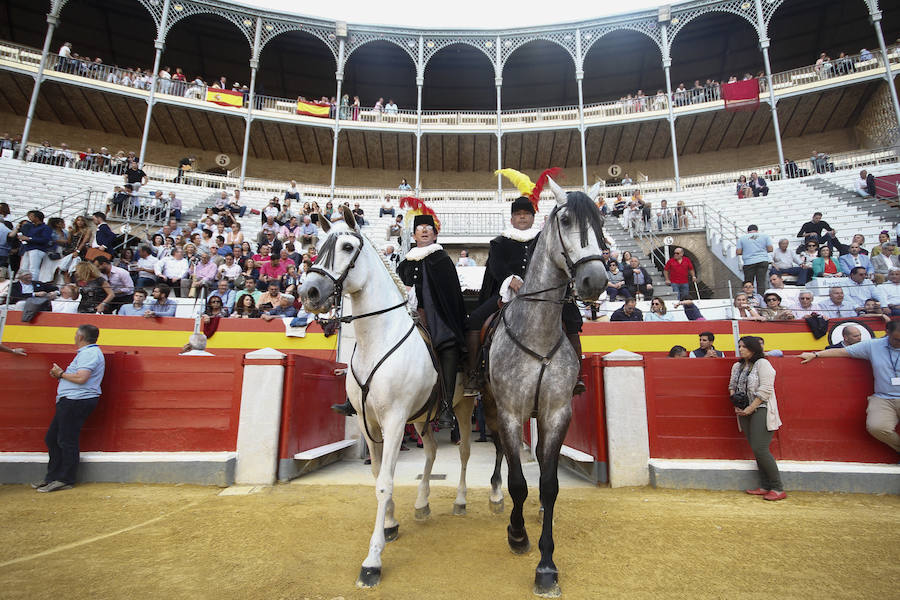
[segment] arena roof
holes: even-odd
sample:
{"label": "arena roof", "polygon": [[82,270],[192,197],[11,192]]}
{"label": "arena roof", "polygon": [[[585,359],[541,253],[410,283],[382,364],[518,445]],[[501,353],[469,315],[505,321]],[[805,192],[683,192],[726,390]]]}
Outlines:
{"label": "arena roof", "polygon": [[630,0],[627,5],[617,0],[603,0],[581,4],[573,3],[558,11],[544,0],[496,0],[490,3],[479,0],[456,0],[452,2],[422,2],[418,0],[393,0],[389,3],[371,2],[364,0],[347,0],[343,2],[322,4],[306,3],[302,12],[297,10],[298,3],[291,0],[241,0],[235,3],[263,9],[347,22],[351,24],[372,24],[418,28],[498,29],[516,27],[525,27],[586,20],[648,9],[671,3],[657,0]]}

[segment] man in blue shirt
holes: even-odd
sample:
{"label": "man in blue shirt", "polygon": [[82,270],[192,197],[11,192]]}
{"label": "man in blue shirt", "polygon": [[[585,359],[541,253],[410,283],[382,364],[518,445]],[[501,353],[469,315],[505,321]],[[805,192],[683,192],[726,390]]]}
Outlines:
{"label": "man in blue shirt", "polygon": [[879,293],[873,282],[866,277],[866,271],[864,267],[853,267],[850,273],[848,280],[844,284],[845,300],[855,309],[864,306],[865,302],[870,299],[879,297]]}
{"label": "man in blue shirt", "polygon": [[154,301],[148,305],[146,310],[142,315],[148,318],[157,317],[174,317],[176,313],[177,304],[169,298],[172,289],[166,284],[159,284],[153,288]]}
{"label": "man in blue shirt", "polygon": [[816,358],[841,357],[849,357],[870,360],[874,379],[874,394],[868,397],[866,428],[871,435],[900,453],[900,436],[895,430],[900,418],[900,321],[891,321],[886,324],[887,336],[857,343],[847,347],[830,349],[816,352],[806,352],[801,354],[802,363],[806,363]]}
{"label": "man in blue shirt", "polygon": [[864,268],[867,277],[871,277],[874,273],[874,268],[869,257],[861,253],[861,248],[859,242],[853,242],[849,246],[848,253],[842,253],[838,261],[844,273],[850,273],[853,268],[860,267]]}
{"label": "man in blue shirt", "polygon": [[99,329],[93,325],[85,324],[78,327],[74,340],[78,350],[75,358],[65,370],[54,363],[49,375],[60,381],[57,389],[55,414],[45,437],[49,458],[47,473],[42,482],[32,485],[39,492],[51,492],[71,488],[75,482],[79,459],[79,440],[81,428],[98,403],[101,392],[101,384],[105,370],[105,359],[98,345]]}
{"label": "man in blue shirt", "polygon": [[144,316],[144,315],[148,309],[144,303],[148,293],[143,289],[138,288],[134,291],[132,304],[125,304],[119,307],[117,314],[121,316]]}
{"label": "man in blue shirt", "polygon": [[763,294],[768,285],[767,277],[769,262],[769,255],[773,250],[773,244],[771,239],[768,235],[760,234],[756,225],[750,224],[747,229],[748,233],[740,238],[737,245],[736,254],[742,256],[744,279],[748,281],[755,281],[758,293]]}

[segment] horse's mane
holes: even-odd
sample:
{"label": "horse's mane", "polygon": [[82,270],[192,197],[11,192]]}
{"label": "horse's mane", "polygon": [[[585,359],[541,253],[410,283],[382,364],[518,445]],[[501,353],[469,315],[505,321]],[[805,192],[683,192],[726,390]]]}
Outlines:
{"label": "horse's mane", "polygon": [[387,260],[382,253],[378,251],[378,247],[367,234],[362,234],[364,239],[370,244],[375,254],[379,258],[398,289],[405,301],[407,298],[407,290],[405,285],[400,279],[396,272],[391,267]]}
{"label": "horse's mane", "polygon": [[[566,207],[569,217],[575,220],[580,231],[582,247],[586,247],[588,242],[587,236],[589,228],[593,230],[600,248],[604,250],[608,249],[603,234],[604,220],[600,211],[592,200],[585,193],[578,191],[572,191],[567,193]],[[555,206],[550,214],[551,218],[556,216],[560,206]]]}

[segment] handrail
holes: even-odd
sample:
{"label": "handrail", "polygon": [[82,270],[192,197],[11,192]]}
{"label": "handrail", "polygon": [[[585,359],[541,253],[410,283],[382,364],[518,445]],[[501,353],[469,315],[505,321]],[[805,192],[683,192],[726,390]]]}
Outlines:
{"label": "handrail", "polygon": [[[584,104],[585,119],[606,119],[643,113],[665,115],[670,100],[675,109],[721,103],[720,85],[673,90],[671,98],[662,92],[651,96],[631,97]],[[841,77],[853,78],[862,73],[885,68],[885,61],[879,50],[872,50],[863,55],[857,54],[772,74],[773,89],[778,92]],[[149,91],[152,73],[124,69],[117,66],[54,56],[48,70],[104,82],[109,85]],[[578,106],[555,106],[551,107],[503,109],[499,115],[503,125],[527,125],[533,123],[578,120]],[[422,110],[423,125],[479,125],[492,128],[496,127],[497,112],[490,110],[454,110],[446,111]],[[412,126],[418,123],[416,110],[400,108],[395,114],[376,110],[372,107],[339,107],[331,112],[345,120]],[[206,84],[158,78],[156,91],[160,94],[206,101]],[[0,41],[0,58],[23,64],[35,65],[40,62],[40,49]],[[255,110],[296,115],[296,99],[257,95]],[[900,45],[888,46],[888,63],[900,63]],[[768,101],[767,78],[759,78],[761,100]],[[245,109],[247,97],[246,93],[242,102],[230,108]]]}
{"label": "handrail", "polygon": [[[348,186],[336,186],[333,193],[330,186],[323,184],[301,184],[299,186],[305,200],[321,202],[333,199],[350,201],[382,198],[387,195],[397,199],[410,193],[393,188]],[[682,177],[682,190],[734,186],[739,175],[756,172],[766,179],[778,181],[783,179],[781,165],[770,164],[741,170]],[[899,163],[900,157],[894,147],[888,147],[838,153],[828,156],[826,163],[828,171],[840,171],[856,169],[874,164]],[[606,185],[601,188],[600,195],[610,200],[620,193],[625,197],[641,194],[676,194],[675,179],[664,179],[636,183],[629,185]],[[428,201],[452,200],[478,202],[496,202],[498,198],[496,189],[425,189],[418,196]],[[181,183],[220,190],[240,188],[236,177],[186,171],[181,178]],[[257,192],[282,196],[287,186],[286,180],[269,179],[246,177],[243,188],[244,192]],[[172,182],[178,175],[177,167],[147,163],[141,167],[153,181]],[[799,177],[818,174],[810,159],[795,161]],[[500,199],[510,201],[519,195],[515,190],[503,190]],[[78,169],[77,162],[73,165],[49,163]],[[36,146],[28,145],[29,157]],[[541,198],[552,199],[552,194],[548,192]],[[109,171],[116,176],[118,171]]]}

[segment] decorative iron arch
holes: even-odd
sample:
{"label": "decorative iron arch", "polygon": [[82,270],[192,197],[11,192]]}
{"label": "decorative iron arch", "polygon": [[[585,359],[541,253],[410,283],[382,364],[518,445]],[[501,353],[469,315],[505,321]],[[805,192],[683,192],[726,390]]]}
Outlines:
{"label": "decorative iron arch", "polygon": [[558,45],[569,54],[574,66],[578,68],[575,49],[575,30],[566,30],[564,31],[517,35],[506,37],[501,36],[501,62],[498,66],[498,76],[502,76],[502,73],[509,58],[515,51],[528,44],[537,41],[546,41]]}
{"label": "decorative iron arch", "polygon": [[[160,0],[137,0],[139,4],[145,8],[150,14],[154,21],[157,31],[157,36],[159,36],[160,30],[160,25],[162,20],[163,2]],[[66,0],[61,0],[65,2]]]}
{"label": "decorative iron arch", "polygon": [[366,32],[351,32],[348,37],[343,64],[338,64],[338,71],[343,72],[345,66],[354,52],[363,46],[370,43],[380,41],[389,43],[397,46],[407,54],[413,63],[415,70],[418,71],[417,65],[418,61],[417,57],[418,51],[418,37],[409,35],[390,35]]}
{"label": "decorative iron arch", "polygon": [[583,70],[584,65],[584,61],[593,45],[603,37],[611,33],[619,31],[633,31],[644,35],[654,42],[657,47],[660,51],[660,58],[663,59],[663,46],[661,36],[657,24],[651,20],[643,21],[624,23],[586,29],[581,31],[582,49],[580,60],[581,64],[576,65],[577,69]]}
{"label": "decorative iron arch", "polygon": [[169,33],[176,24],[189,17],[204,14],[209,14],[223,18],[234,24],[238,31],[244,35],[249,47],[252,52],[255,34],[255,16],[248,13],[241,15],[227,10],[223,10],[213,6],[179,0],[172,0],[169,11],[167,22],[162,26],[163,32],[161,38],[164,42]]}
{"label": "decorative iron arch", "polygon": [[294,31],[302,32],[316,38],[324,44],[330,51],[335,61],[336,68],[337,66],[338,51],[335,34],[321,27],[312,26],[297,22],[289,22],[285,21],[264,19],[262,24],[262,28],[259,46],[256,51],[256,57],[257,59],[266,45],[280,35]]}
{"label": "decorative iron arch", "polygon": [[424,44],[424,55],[423,64],[421,65],[422,71],[418,76],[424,77],[428,64],[433,57],[443,50],[455,45],[467,45],[472,47],[486,55],[487,59],[497,73],[496,54],[496,37],[474,38],[432,37],[425,37]]}
{"label": "decorative iron arch", "polygon": [[669,44],[665,54],[671,55],[671,50],[677,36],[686,25],[698,17],[717,12],[730,13],[746,20],[757,33],[760,39],[766,38],[766,32],[759,29],[756,17],[755,5],[753,0],[728,0],[730,1],[699,7],[693,7],[682,10],[673,10],[670,23],[668,40]]}

